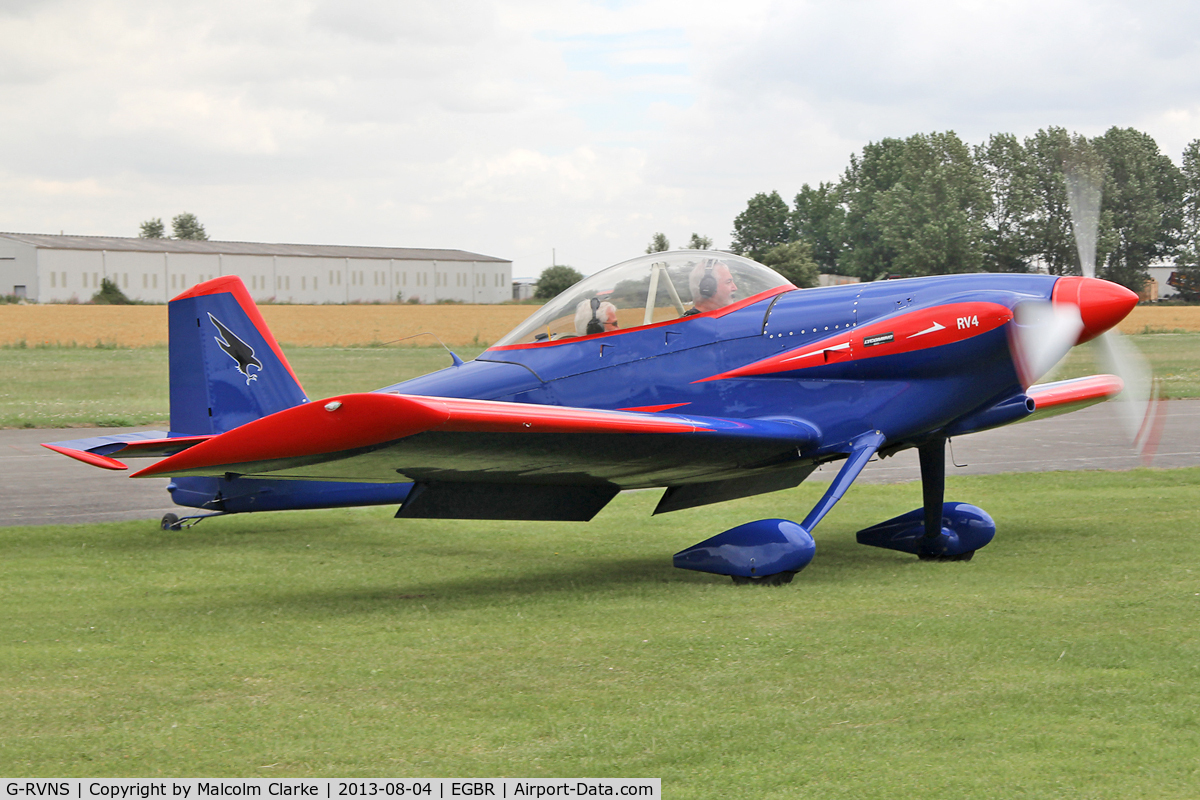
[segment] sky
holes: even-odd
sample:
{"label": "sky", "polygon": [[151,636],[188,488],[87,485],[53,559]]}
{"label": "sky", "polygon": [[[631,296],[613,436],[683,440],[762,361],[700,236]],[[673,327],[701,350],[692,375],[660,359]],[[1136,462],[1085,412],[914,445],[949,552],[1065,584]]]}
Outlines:
{"label": "sky", "polygon": [[452,248],[512,259],[514,275],[534,277],[553,261],[588,273],[641,254],[659,230],[680,248],[695,231],[728,248],[734,219],[755,193],[776,190],[789,202],[802,185],[837,180],[853,155],[870,141],[950,129],[973,145],[1000,131],[1026,137],[1050,125],[1093,136],[1115,125],[1146,131],[1177,164],[1187,143],[1200,137],[1200,4],[1184,2],[1073,0],[970,2],[707,0],[337,0],[171,3],[160,0],[0,0],[0,231],[135,236],[144,220],[194,212],[214,240]]}

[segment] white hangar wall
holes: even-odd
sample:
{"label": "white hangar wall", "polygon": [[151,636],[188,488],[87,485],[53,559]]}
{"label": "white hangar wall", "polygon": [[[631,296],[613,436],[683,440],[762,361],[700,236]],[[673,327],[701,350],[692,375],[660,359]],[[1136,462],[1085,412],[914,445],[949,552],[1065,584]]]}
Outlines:
{"label": "white hangar wall", "polygon": [[499,303],[511,298],[511,261],[456,250],[177,241],[0,233],[0,292],[8,294],[20,285],[27,297],[38,302],[86,301],[99,289],[102,278],[111,278],[130,299],[162,303],[199,282],[223,275],[239,275],[256,301],[308,304],[362,302],[394,302],[398,297],[429,303],[447,300],[471,303]]}
{"label": "white hangar wall", "polygon": [[0,277],[0,294],[36,298],[37,284],[37,253],[36,248],[0,238]]}

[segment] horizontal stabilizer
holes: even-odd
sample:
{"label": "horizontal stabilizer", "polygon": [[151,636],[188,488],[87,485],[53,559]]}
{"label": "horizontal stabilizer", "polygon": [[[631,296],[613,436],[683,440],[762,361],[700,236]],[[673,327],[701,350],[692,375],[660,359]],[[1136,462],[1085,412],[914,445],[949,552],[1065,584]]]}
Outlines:
{"label": "horizontal stabilizer", "polygon": [[54,451],[91,465],[114,470],[125,470],[128,466],[111,456],[119,452],[123,458],[160,458],[181,452],[212,437],[207,435],[197,436],[173,436],[164,431],[147,431],[49,443],[42,445]]}

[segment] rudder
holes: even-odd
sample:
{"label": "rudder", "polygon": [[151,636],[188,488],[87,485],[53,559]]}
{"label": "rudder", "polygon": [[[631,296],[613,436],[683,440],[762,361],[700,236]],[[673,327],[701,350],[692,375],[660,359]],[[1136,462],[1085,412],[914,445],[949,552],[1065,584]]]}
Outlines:
{"label": "rudder", "polygon": [[170,424],[172,433],[193,434],[220,434],[264,416],[307,402],[303,389],[240,278],[236,276],[224,276],[197,285],[170,301],[168,307],[169,329]]}

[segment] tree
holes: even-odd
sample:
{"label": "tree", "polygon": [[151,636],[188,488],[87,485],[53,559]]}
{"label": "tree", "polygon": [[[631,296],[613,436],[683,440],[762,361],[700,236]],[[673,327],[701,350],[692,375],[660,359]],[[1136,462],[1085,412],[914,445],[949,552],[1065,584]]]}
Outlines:
{"label": "tree", "polygon": [[664,233],[656,232],[653,236],[645,251],[647,254],[659,252],[664,252],[670,250],[670,244],[668,239]]}
{"label": "tree", "polygon": [[1063,168],[1073,149],[1079,149],[1065,128],[1051,127],[1039,131],[1024,142],[1033,195],[1032,215],[1028,227],[1031,238],[1029,245],[1032,255],[1050,275],[1079,274],[1078,259],[1071,224]]}
{"label": "tree", "polygon": [[841,189],[846,205],[844,228],[845,249],[839,258],[839,272],[871,280],[891,274],[895,254],[884,244],[875,209],[877,201],[882,194],[896,185],[900,176],[900,165],[904,143],[898,139],[886,138],[877,143],[868,143],[863,149],[861,158],[852,153],[849,166],[842,176]]}
{"label": "tree", "polygon": [[1200,138],[1191,142],[1184,151],[1182,173],[1184,194],[1182,203],[1180,244],[1177,250],[1175,262],[1176,266],[1175,285],[1182,299],[1191,302],[1200,302]]}
{"label": "tree", "polygon": [[812,249],[808,242],[800,240],[775,246],[764,253],[760,261],[786,278],[799,288],[810,288],[817,285],[819,271],[818,266],[812,255]]}
{"label": "tree", "polygon": [[975,148],[975,158],[981,169],[988,188],[990,201],[983,219],[984,231],[984,270],[994,272],[1028,272],[1034,250],[1034,238],[1032,229],[1035,205],[1034,183],[1026,152],[1019,140],[1013,134],[994,134],[986,144]]}
{"label": "tree", "polygon": [[711,249],[713,243],[711,238],[693,232],[687,246],[687,249],[698,250],[706,250]]}
{"label": "tree", "polygon": [[154,239],[161,239],[166,238],[165,229],[161,218],[154,218],[141,223],[140,229],[139,238]]}
{"label": "tree", "polygon": [[746,210],[735,218],[732,244],[732,248],[735,253],[757,259],[774,246],[786,243],[792,238],[788,220],[789,210],[786,203],[775,190],[769,194],[759,193],[748,202]]}
{"label": "tree", "polygon": [[1102,202],[1104,219],[1111,233],[1111,244],[1106,257],[1098,268],[1097,276],[1119,283],[1135,291],[1141,291],[1149,277],[1148,268],[1151,263],[1174,252],[1179,244],[1184,195],[1184,176],[1169,158],[1161,153],[1152,137],[1133,129],[1113,127],[1093,143],[1107,163]]}
{"label": "tree", "polygon": [[1180,245],[1177,253],[1176,264],[1180,266],[1196,267],[1200,265],[1200,139],[1195,139],[1185,149],[1182,160],[1183,200],[1181,206],[1181,230]]}
{"label": "tree", "polygon": [[182,240],[207,240],[208,236],[203,226],[194,214],[186,212],[173,217],[172,223],[174,238]]}
{"label": "tree", "polygon": [[106,277],[101,279],[101,287],[92,297],[91,302],[97,304],[105,304],[120,305],[133,304],[133,302],[124,294],[115,281]]}
{"label": "tree", "polygon": [[902,275],[948,274],[981,271],[983,263],[984,217],[988,203],[986,183],[968,148],[953,132],[912,136],[906,142],[902,176],[898,185],[886,194],[879,203],[880,223],[885,242],[897,253],[892,267]]}
{"label": "tree", "polygon": [[844,246],[845,211],[840,188],[837,184],[821,182],[815,190],[806,183],[794,198],[794,208],[789,215],[793,238],[806,242],[810,245],[813,258],[821,271],[828,273],[838,273],[838,260]]}
{"label": "tree", "polygon": [[862,162],[853,161],[846,180],[851,184],[847,217],[848,240],[854,248],[848,260],[853,266],[853,273],[870,280],[889,275],[915,276],[979,271],[983,263],[984,217],[989,203],[985,180],[968,147],[952,132],[914,135],[903,141],[889,140],[864,148]]}
{"label": "tree", "polygon": [[546,268],[539,277],[534,295],[535,298],[547,300],[553,298],[571,286],[583,279],[583,275],[572,267],[565,265],[557,265]]}

